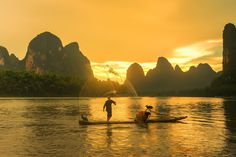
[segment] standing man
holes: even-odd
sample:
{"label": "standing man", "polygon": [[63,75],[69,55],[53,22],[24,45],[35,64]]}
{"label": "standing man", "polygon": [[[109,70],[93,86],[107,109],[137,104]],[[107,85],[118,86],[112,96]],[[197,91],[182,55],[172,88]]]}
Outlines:
{"label": "standing man", "polygon": [[116,105],[116,102],[112,100],[111,99],[109,95],[108,97],[108,101],[107,99],[103,107],[103,113],[105,108],[106,108],[107,116],[107,121],[109,121],[112,116],[112,104]]}

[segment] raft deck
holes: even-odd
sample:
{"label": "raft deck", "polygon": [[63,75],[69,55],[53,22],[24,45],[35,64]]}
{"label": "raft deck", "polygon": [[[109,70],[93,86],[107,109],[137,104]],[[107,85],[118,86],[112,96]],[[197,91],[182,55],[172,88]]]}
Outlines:
{"label": "raft deck", "polygon": [[[82,125],[93,125],[108,124],[134,124],[138,122],[136,121],[108,121],[110,122],[104,121],[87,121],[79,120],[79,124]],[[188,117],[186,116],[181,116],[179,117],[173,117],[157,119],[151,119],[144,123],[173,123],[183,119],[185,119]]]}

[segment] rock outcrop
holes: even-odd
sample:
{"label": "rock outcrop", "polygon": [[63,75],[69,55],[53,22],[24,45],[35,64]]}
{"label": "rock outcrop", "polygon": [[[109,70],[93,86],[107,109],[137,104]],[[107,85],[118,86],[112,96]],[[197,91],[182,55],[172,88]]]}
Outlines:
{"label": "rock outcrop", "polygon": [[225,25],[223,32],[223,71],[222,73],[218,73],[219,78],[218,76],[214,81],[213,80],[211,85],[212,91],[216,94],[214,95],[229,96],[235,96],[236,90],[236,28],[234,24],[230,23],[229,23]]}
{"label": "rock outcrop", "polygon": [[187,72],[183,72],[181,68],[177,65],[176,64],[175,70],[170,63],[166,58],[162,57],[159,57],[161,58],[158,58],[157,64],[155,68],[148,71],[146,75],[147,76],[143,76],[142,67],[136,63],[132,64],[129,68],[127,72],[127,78],[134,86],[136,88],[142,84],[142,91],[144,91],[148,93],[159,93],[167,91],[176,91],[196,89],[201,89],[206,87],[210,85],[212,80],[217,76],[217,73],[207,64],[200,64],[196,67],[192,66],[190,68]]}
{"label": "rock outcrop", "polygon": [[236,28],[234,24],[230,23],[226,25],[225,25],[223,33],[223,74],[227,76],[228,77],[234,77],[232,78],[236,79]]}
{"label": "rock outcrop", "polygon": [[59,73],[60,73],[60,66],[61,60],[60,60],[62,53],[63,46],[61,41],[58,37],[54,35],[49,32],[45,32],[40,34],[30,41],[25,58],[24,57],[26,71],[34,71],[37,73],[42,74],[46,72]]}
{"label": "rock outcrop", "polygon": [[134,64],[131,64],[127,71],[126,78],[126,79],[125,83],[129,83],[128,82],[132,84],[134,88],[138,91],[140,91],[144,90],[145,84],[145,76],[143,68],[137,63],[132,63]]}
{"label": "rock outcrop", "polygon": [[18,58],[13,54],[9,55],[9,54],[8,50],[4,47],[0,46],[0,69],[3,70],[20,70],[20,62]]}
{"label": "rock outcrop", "polygon": [[190,71],[185,72],[183,82],[180,82],[185,89],[196,89],[208,87],[211,83],[217,76],[217,73],[211,68],[209,64],[205,63],[204,64],[200,63],[197,67],[191,66],[189,70]]}
{"label": "rock outcrop", "polygon": [[39,74],[48,73],[54,73],[62,75],[72,76],[76,76],[82,78],[80,79],[85,79],[93,77],[93,73],[90,64],[89,60],[83,55],[79,49],[78,43],[74,42],[64,47],[63,46],[61,41],[58,37],[53,34],[49,32],[45,32],[40,34],[30,41],[27,52],[25,57],[23,60],[25,66],[25,70],[28,71],[34,71]]}
{"label": "rock outcrop", "polygon": [[174,84],[173,80],[174,74],[174,70],[172,66],[168,60],[167,59],[163,57],[159,57],[155,68],[148,71],[146,75],[146,83],[149,88],[156,89],[154,88],[161,90],[167,90],[172,89],[172,88]]}
{"label": "rock outcrop", "polygon": [[171,74],[175,71],[174,70],[171,64],[167,59],[163,57],[159,57],[157,63],[156,67],[155,69],[157,73],[164,74]]}
{"label": "rock outcrop", "polygon": [[176,65],[174,70],[175,72],[175,73],[180,74],[184,73],[183,72],[181,68],[180,69],[179,65]]}
{"label": "rock outcrop", "polygon": [[87,57],[83,55],[79,48],[79,46],[77,42],[74,42],[69,44],[64,47],[62,53],[63,51],[61,62],[62,60],[62,67],[65,67],[61,69],[63,74],[74,75],[79,76],[86,79],[86,78],[93,77],[93,73],[91,67],[90,62]]}
{"label": "rock outcrop", "polygon": [[52,73],[61,75],[66,76],[71,76],[78,77],[83,80],[89,79],[94,77],[90,62],[87,57],[84,56],[80,50],[77,42],[73,42],[64,47],[60,38],[53,34],[49,32],[45,32],[38,35],[30,41],[27,50],[26,54],[23,60],[19,60],[14,54],[9,55],[9,53],[6,48],[0,46],[0,70],[12,70],[33,71],[38,74]]}

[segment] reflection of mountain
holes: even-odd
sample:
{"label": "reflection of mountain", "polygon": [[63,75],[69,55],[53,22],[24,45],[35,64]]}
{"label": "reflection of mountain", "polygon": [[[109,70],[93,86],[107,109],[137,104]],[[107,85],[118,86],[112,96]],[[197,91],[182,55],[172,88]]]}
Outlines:
{"label": "reflection of mountain", "polygon": [[204,88],[210,85],[211,81],[217,76],[217,73],[207,64],[200,64],[196,67],[192,66],[187,72],[183,72],[179,66],[177,65],[174,69],[172,66],[166,58],[162,57],[158,58],[157,64],[155,68],[150,70],[147,72],[146,76],[144,76],[142,67],[136,63],[131,65],[128,70],[127,73],[127,77],[126,79],[130,81],[138,91],[143,90],[141,91],[150,92],[167,91],[180,90],[199,89]]}
{"label": "reflection of mountain", "polygon": [[225,100],[223,103],[223,105],[225,113],[224,116],[225,114],[225,127],[229,130],[228,137],[226,141],[227,142],[226,149],[229,150],[235,150],[236,136],[235,137],[236,131],[236,116],[235,118],[236,112],[236,102],[232,100]]}
{"label": "reflection of mountain", "polygon": [[78,76],[82,79],[85,79],[93,77],[93,73],[90,65],[90,61],[82,54],[79,48],[78,43],[74,42],[69,44],[64,47],[63,46],[61,41],[58,37],[53,34],[49,32],[45,32],[40,34],[30,41],[27,52],[25,58],[20,62],[13,54],[9,55],[8,51],[4,48],[0,46],[0,65],[1,69],[10,70],[19,70],[34,71],[39,74],[49,73],[53,73],[70,76]]}
{"label": "reflection of mountain", "polygon": [[223,104],[225,112],[226,123],[226,127],[233,133],[231,134],[235,134],[236,132],[236,116],[235,118],[236,112],[236,102],[231,100],[226,100],[228,101],[224,101]]}

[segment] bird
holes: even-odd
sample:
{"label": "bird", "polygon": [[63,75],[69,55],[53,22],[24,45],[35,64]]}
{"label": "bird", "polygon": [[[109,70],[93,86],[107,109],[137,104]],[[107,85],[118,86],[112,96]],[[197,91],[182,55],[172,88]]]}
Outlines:
{"label": "bird", "polygon": [[83,114],[84,115],[81,115],[82,120],[87,121],[88,121],[88,120],[87,116]]}

